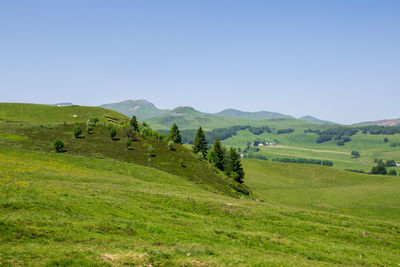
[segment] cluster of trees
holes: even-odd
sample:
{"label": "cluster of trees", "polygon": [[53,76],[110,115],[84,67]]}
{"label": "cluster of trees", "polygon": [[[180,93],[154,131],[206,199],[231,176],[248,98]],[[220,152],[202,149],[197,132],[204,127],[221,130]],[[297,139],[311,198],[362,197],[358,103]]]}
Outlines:
{"label": "cluster of trees", "polygon": [[207,155],[207,159],[211,164],[219,169],[239,183],[243,183],[244,175],[245,175],[244,170],[242,166],[240,156],[235,148],[231,147],[229,150],[222,146],[219,139],[215,139],[213,144],[212,149],[208,151]]}
{"label": "cluster of trees", "polygon": [[350,135],[351,136],[355,135],[358,131],[358,129],[357,128],[341,126],[337,126],[339,127],[332,127],[324,130],[317,133],[319,136],[316,141],[316,143],[320,143],[327,142],[332,140],[336,140],[337,145],[343,145],[347,142],[351,141]]}
{"label": "cluster of trees", "polygon": [[259,135],[265,132],[270,133],[272,132],[270,128],[268,126],[256,127],[246,126],[248,127],[247,129],[252,133],[256,135]]}
{"label": "cluster of trees", "polygon": [[363,134],[365,134],[382,135],[380,134],[389,135],[400,134],[400,126],[386,126],[373,125],[369,126],[362,126],[357,128],[362,131]]}
{"label": "cluster of trees", "polygon": [[359,158],[360,157],[360,153],[357,151],[352,151],[351,154],[353,157],[354,158]]}
{"label": "cluster of trees", "polygon": [[328,166],[333,166],[333,162],[328,160],[309,159],[305,158],[276,158],[271,161],[273,161],[287,163],[295,163],[308,164],[312,164]]}
{"label": "cluster of trees", "polygon": [[400,146],[400,143],[391,143],[390,145],[391,147],[395,147]]}
{"label": "cluster of trees", "polygon": [[389,167],[396,167],[396,162],[393,160],[387,160],[385,163],[383,160],[379,159],[375,159],[374,162],[378,164],[372,168],[370,173],[373,174],[377,174],[384,175],[388,174],[389,175],[397,175],[397,173],[395,170],[391,170],[388,172],[386,168]]}
{"label": "cluster of trees", "polygon": [[381,159],[374,159],[374,163],[378,163],[377,164],[381,163],[383,164],[387,167],[396,167],[396,163],[395,160],[386,160],[386,162],[385,162]]}
{"label": "cluster of trees", "polygon": [[[356,134],[361,130],[363,134],[372,134],[376,135],[381,134],[391,135],[396,134],[400,134],[400,126],[383,126],[371,125],[373,126],[349,127],[343,126],[331,127],[322,131],[318,130],[308,129],[304,130],[305,133],[314,133],[320,136],[316,140],[317,143],[329,142],[327,141],[336,140],[337,145],[345,145],[345,143],[351,141],[350,137]],[[384,143],[389,142],[388,138],[384,138]],[[394,145],[390,145],[394,147],[400,144],[396,144]]]}
{"label": "cluster of trees", "polygon": [[294,129],[292,128],[288,128],[290,129],[282,129],[277,131],[277,134],[281,134],[290,133],[294,132]]}

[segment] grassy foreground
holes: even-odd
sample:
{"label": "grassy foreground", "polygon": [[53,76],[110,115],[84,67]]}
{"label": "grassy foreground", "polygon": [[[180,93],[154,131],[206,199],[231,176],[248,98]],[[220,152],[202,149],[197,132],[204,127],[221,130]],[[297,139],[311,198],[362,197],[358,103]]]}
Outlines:
{"label": "grassy foreground", "polygon": [[209,192],[185,179],[156,169],[108,159],[96,159],[74,155],[28,151],[0,146],[0,266],[44,265],[49,266],[120,266],[124,265],[181,266],[311,266],[344,265],[359,266],[364,265],[393,266],[400,263],[400,228],[398,224],[325,212],[290,208],[267,201],[263,202],[234,198]]}

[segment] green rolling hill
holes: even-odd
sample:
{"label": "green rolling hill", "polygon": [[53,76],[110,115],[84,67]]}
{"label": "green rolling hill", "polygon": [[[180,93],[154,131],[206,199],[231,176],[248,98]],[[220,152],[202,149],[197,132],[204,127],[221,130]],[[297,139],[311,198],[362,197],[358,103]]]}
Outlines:
{"label": "green rolling hill", "polygon": [[128,118],[120,113],[102,108],[97,107],[75,106],[77,105],[67,106],[41,105],[35,104],[7,103],[0,103],[0,121],[16,122],[40,124],[65,123],[85,123],[89,118],[94,117],[98,118],[101,123],[108,121],[126,121]]}

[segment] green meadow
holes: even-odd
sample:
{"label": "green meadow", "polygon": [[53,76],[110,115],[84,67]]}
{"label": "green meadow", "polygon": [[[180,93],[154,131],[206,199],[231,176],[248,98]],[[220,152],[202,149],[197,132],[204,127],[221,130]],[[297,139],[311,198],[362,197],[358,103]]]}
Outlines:
{"label": "green meadow", "polygon": [[[1,210],[0,221],[0,265],[23,266],[121,266],[125,265],[180,266],[281,266],[374,265],[387,266],[400,264],[400,225],[392,220],[398,219],[398,209],[392,209],[393,214],[374,219],[364,213],[347,211],[344,215],[330,208],[333,203],[326,201],[315,202],[328,208],[308,207],[309,203],[293,205],[279,200],[281,195],[256,187],[257,182],[249,171],[248,181],[262,200],[229,197],[223,194],[216,194],[181,177],[152,168],[108,159],[99,159],[61,153],[46,153],[1,147],[0,154],[1,182],[0,206]],[[285,169],[287,165],[269,163]],[[356,180],[363,176],[355,173]],[[369,193],[362,187],[359,192]],[[321,187],[325,181],[315,183]],[[392,199],[393,206],[398,199]],[[292,189],[291,194],[299,193]]]}
{"label": "green meadow", "polygon": [[[362,170],[368,172],[375,164],[373,159],[394,160],[400,163],[400,147],[391,147],[389,143],[400,143],[400,135],[375,135],[359,133],[351,137],[352,141],[348,142],[343,146],[339,146],[333,141],[316,144],[317,135],[313,133],[303,133],[306,128],[302,127],[298,128],[294,127],[295,132],[284,134],[264,133],[256,136],[247,130],[241,131],[236,135],[223,141],[228,146],[233,146],[245,149],[247,142],[253,142],[256,140],[266,140],[270,142],[277,140],[278,146],[269,146],[259,147],[261,151],[254,153],[265,156],[269,160],[276,158],[309,158],[325,160],[331,160],[334,164],[334,166],[342,169],[353,169]],[[360,154],[360,158],[353,158],[351,151],[358,151]],[[386,136],[390,141],[386,143],[383,141]],[[388,168],[398,170],[400,168]],[[312,127],[318,129],[318,126]]]}
{"label": "green meadow", "polygon": [[343,214],[375,219],[397,223],[400,221],[400,208],[398,204],[400,201],[400,177],[396,176],[389,176],[360,174],[324,166],[318,166],[307,164],[293,164],[272,162],[252,159],[246,159],[242,161],[246,170],[247,184],[254,189],[256,196],[260,198],[265,198],[275,204],[307,209],[315,211],[326,211],[338,214]]}

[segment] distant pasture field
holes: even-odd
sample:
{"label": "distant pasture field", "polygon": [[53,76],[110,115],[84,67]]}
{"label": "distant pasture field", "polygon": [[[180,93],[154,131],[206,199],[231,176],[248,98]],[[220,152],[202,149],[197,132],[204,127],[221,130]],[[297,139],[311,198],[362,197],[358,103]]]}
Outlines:
{"label": "distant pasture field", "polygon": [[[392,142],[396,143],[400,143],[400,134],[390,135],[375,135],[358,133],[351,137],[352,141],[348,142],[343,146],[338,146],[333,140],[325,143],[316,143],[317,135],[312,133],[304,133],[304,128],[295,128],[294,133],[282,134],[264,133],[256,136],[247,130],[241,131],[236,135],[223,141],[224,145],[239,147],[243,150],[246,146],[247,142],[252,142],[256,140],[266,140],[270,142],[277,140],[278,146],[268,146],[258,147],[261,151],[253,153],[265,156],[269,160],[276,158],[309,158],[325,160],[331,160],[335,167],[343,169],[356,169],[366,171],[370,171],[375,164],[373,159],[394,160],[400,163],[400,146],[394,147],[389,146]],[[351,151],[358,151],[360,154],[360,158],[353,158]],[[385,137],[389,139],[388,143],[383,142]],[[400,168],[396,168],[390,168],[400,172]]]}

